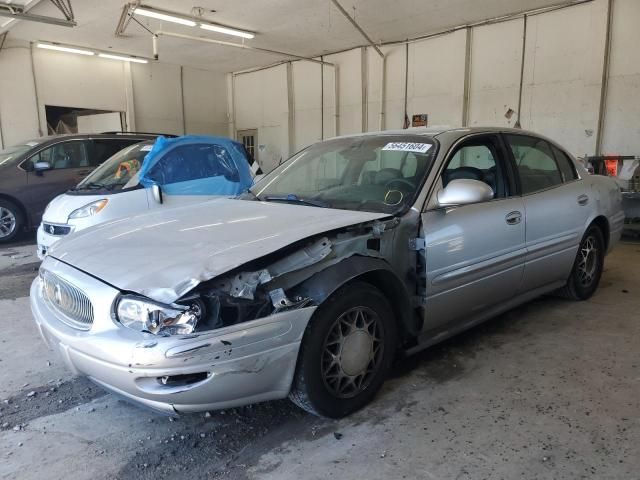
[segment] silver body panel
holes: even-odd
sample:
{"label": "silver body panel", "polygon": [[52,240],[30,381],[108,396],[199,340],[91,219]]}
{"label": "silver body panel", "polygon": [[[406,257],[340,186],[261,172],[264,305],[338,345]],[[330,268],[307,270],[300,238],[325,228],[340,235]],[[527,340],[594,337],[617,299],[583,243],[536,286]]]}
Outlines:
{"label": "silver body panel", "polygon": [[[499,134],[506,129],[412,130],[408,133],[426,135],[438,142],[438,153],[413,206],[400,216],[241,200],[224,199],[192,206],[158,211],[93,227],[56,243],[42,267],[79,288],[91,299],[95,316],[91,329],[82,332],[65,324],[43,298],[40,280],[33,281],[31,300],[32,311],[42,335],[52,347],[58,349],[70,368],[111,390],[146,405],[169,413],[208,410],[285,397],[289,392],[303,335],[317,305],[343,284],[368,272],[384,272],[384,278],[400,287],[392,304],[404,334],[402,347],[407,353],[423,348],[512,307],[563,285],[569,276],[581,238],[592,221],[604,218],[608,226],[607,246],[611,249],[620,237],[624,219],[619,188],[610,178],[591,176],[574,160],[579,179],[529,195],[514,195],[485,202],[439,209],[435,200],[442,189],[441,172],[454,147],[462,140],[481,134]],[[121,292],[140,294],[168,304],[210,281],[240,285],[251,296],[263,273],[280,271],[269,294],[308,295],[309,302],[253,320],[190,335],[162,337],[125,328],[114,319],[114,304]],[[185,386],[163,385],[161,377],[204,373],[207,378]],[[232,273],[248,269],[244,277]]]}
{"label": "silver body panel", "polygon": [[[120,291],[48,256],[43,263],[44,268],[63,278],[73,277],[78,287],[94,300],[95,319],[90,332],[73,329],[56,317],[56,313],[43,299],[40,282],[35,280],[31,289],[31,308],[38,327],[47,344],[58,351],[71,372],[87,376],[104,387],[152,408],[171,413],[223,408],[283,397],[287,395],[293,375],[300,342],[308,321],[316,307],[277,314],[261,319],[209,332],[189,336],[161,337],[124,328],[111,318],[112,305]],[[192,385],[173,387],[164,385],[158,380],[167,375],[184,375],[207,372],[208,378]]]}

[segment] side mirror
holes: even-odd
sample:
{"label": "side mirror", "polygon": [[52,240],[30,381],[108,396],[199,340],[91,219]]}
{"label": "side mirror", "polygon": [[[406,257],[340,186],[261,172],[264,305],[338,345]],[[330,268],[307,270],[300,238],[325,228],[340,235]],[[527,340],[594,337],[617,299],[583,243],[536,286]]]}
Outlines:
{"label": "side mirror", "polygon": [[456,179],[450,181],[446,187],[437,193],[437,203],[438,207],[452,207],[488,201],[494,198],[494,193],[492,188],[484,182],[471,179]]}
{"label": "side mirror", "polygon": [[49,162],[43,161],[39,161],[41,162],[36,162],[34,165],[34,169],[36,173],[40,173],[47,170],[51,169],[51,166]]}
{"label": "side mirror", "polygon": [[158,203],[161,204],[163,203],[163,194],[161,189],[159,185],[155,184],[154,183],[151,187],[153,199]]}

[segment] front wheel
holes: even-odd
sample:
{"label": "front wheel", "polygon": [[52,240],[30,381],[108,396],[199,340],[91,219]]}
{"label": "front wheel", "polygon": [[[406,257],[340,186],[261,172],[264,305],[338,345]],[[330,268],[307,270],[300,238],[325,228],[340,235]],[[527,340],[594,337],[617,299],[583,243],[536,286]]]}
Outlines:
{"label": "front wheel", "polygon": [[0,243],[10,242],[16,239],[21,232],[24,225],[24,221],[21,210],[13,203],[3,199],[0,199]]}
{"label": "front wheel", "polygon": [[558,293],[562,296],[574,300],[585,300],[591,297],[595,292],[598,286],[603,270],[605,250],[605,245],[603,235],[601,229],[596,226],[591,226],[584,235],[581,241],[572,270],[566,285]]}
{"label": "front wheel", "polygon": [[312,318],[303,338],[295,375],[289,398],[300,407],[313,414],[333,418],[345,416],[361,408],[371,400],[383,383],[394,356],[396,343],[396,329],[394,315],[387,299],[378,289],[367,283],[357,282],[341,288],[320,306]]}

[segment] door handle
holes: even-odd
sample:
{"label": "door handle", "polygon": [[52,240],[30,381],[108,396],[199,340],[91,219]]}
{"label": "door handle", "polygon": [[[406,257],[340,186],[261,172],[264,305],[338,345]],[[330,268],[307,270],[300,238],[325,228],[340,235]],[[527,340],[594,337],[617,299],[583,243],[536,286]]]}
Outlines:
{"label": "door handle", "polygon": [[579,196],[578,195],[577,200],[578,204],[583,206],[589,203],[589,197],[585,194],[583,194]]}
{"label": "door handle", "polygon": [[91,170],[81,170],[83,171],[78,171],[77,174],[84,177],[85,176],[87,176],[90,172],[91,174]]}
{"label": "door handle", "polygon": [[517,211],[513,211],[513,212],[508,213],[505,218],[507,224],[512,225],[516,225],[520,223],[522,218],[522,216],[521,212]]}

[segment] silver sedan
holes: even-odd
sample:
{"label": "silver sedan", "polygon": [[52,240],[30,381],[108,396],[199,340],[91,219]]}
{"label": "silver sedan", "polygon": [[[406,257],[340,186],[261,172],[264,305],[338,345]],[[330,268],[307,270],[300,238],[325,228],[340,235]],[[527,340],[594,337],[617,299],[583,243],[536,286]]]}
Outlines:
{"label": "silver sedan", "polygon": [[522,130],[473,128],[442,130],[416,129],[341,137],[314,144],[293,156],[239,198],[217,200],[192,206],[167,209],[106,223],[69,236],[54,246],[31,287],[31,306],[35,320],[48,345],[58,350],[71,370],[131,400],[168,413],[194,412],[287,397],[309,412],[330,417],[341,417],[366,405],[380,388],[397,354],[415,352],[544,293],[555,292],[574,300],[588,299],[598,287],[605,255],[619,239],[623,223],[620,190],[610,178],[591,175],[556,142]]}

